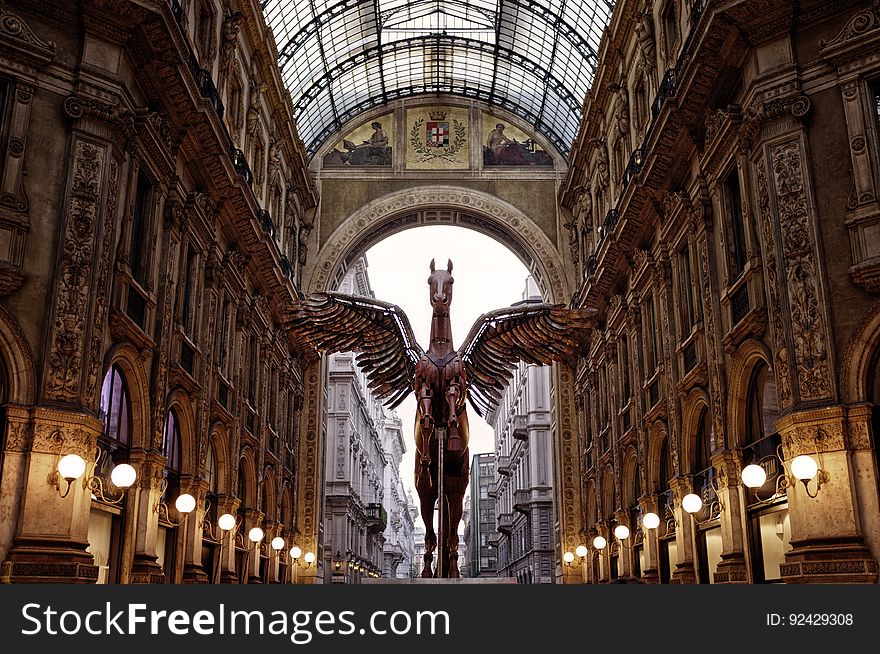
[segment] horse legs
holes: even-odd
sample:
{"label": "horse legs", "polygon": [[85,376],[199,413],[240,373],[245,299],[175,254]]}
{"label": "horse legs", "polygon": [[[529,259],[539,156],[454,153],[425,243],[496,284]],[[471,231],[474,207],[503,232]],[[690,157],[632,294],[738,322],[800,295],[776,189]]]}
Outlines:
{"label": "horse legs", "polygon": [[[432,569],[433,553],[437,545],[437,536],[434,530],[433,521],[434,509],[437,496],[438,483],[432,481],[432,477],[436,478],[436,462],[430,468],[430,474],[421,476],[417,475],[416,486],[420,501],[421,513],[425,528],[425,543],[424,566],[421,574],[422,578],[430,578],[434,576]],[[416,453],[416,469],[419,470],[420,464],[418,460],[420,454]]]}
{"label": "horse legs", "polygon": [[425,527],[425,543],[424,566],[420,577],[427,578],[433,578],[434,574],[432,569],[433,553],[437,545],[437,536],[433,527],[433,518],[435,502],[437,498],[436,485],[424,493],[420,492],[421,507],[421,511]]}
{"label": "horse legs", "polygon": [[446,493],[446,533],[443,538],[446,542],[447,564],[445,568],[445,576],[449,578],[460,578],[460,572],[458,566],[458,547],[459,543],[458,526],[462,518],[464,497],[469,478],[469,448],[465,448],[462,458],[447,463],[444,481],[444,489]]}

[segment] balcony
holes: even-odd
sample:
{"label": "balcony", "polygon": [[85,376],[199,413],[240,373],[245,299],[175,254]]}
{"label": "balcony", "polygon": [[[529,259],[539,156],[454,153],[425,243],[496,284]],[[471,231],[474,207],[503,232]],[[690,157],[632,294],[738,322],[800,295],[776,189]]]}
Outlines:
{"label": "balcony", "polygon": [[367,528],[370,533],[381,533],[387,528],[387,513],[382,505],[378,503],[372,503],[367,505],[366,510]]}
{"label": "balcony", "polygon": [[529,514],[529,509],[530,491],[527,489],[516,489],[514,492],[514,506],[513,504],[514,511],[527,515]]}
{"label": "balcony", "polygon": [[203,99],[207,100],[214,110],[218,118],[222,120],[225,110],[218,91],[208,70],[201,68],[195,56],[192,53],[189,58],[188,65],[197,85],[200,94]]}
{"label": "balcony", "polygon": [[678,83],[678,71],[675,67],[666,71],[653,101],[651,111],[653,120],[656,120],[667,100],[674,96]]}
{"label": "balcony", "polygon": [[264,209],[257,210],[257,217],[260,225],[263,232],[267,234],[270,238],[274,236],[275,232],[275,228],[274,223],[268,210]]}
{"label": "balcony", "polygon": [[497,532],[509,535],[511,534],[513,525],[513,513],[510,512],[497,515]]}
{"label": "balcony", "polygon": [[631,182],[633,178],[641,172],[644,160],[643,151],[641,148],[636,148],[632,153],[629,161],[624,173],[622,186],[625,188]]}
{"label": "balcony", "polygon": [[287,256],[282,254],[280,258],[280,264],[282,272],[287,279],[292,279],[293,275],[293,269],[291,264]]}
{"label": "balcony", "polygon": [[510,459],[509,455],[504,455],[496,457],[496,467],[498,474],[508,476],[511,474],[510,463]]}
{"label": "balcony", "polygon": [[230,157],[236,173],[243,177],[249,186],[253,186],[253,176],[244,153],[240,150],[233,147],[230,151]]}
{"label": "balcony", "polygon": [[489,534],[488,539],[488,545],[491,547],[497,547],[501,540],[501,536],[499,532],[494,532]]}
{"label": "balcony", "polygon": [[526,441],[528,440],[528,426],[527,417],[523,415],[518,415],[514,417],[512,434],[514,439]]}

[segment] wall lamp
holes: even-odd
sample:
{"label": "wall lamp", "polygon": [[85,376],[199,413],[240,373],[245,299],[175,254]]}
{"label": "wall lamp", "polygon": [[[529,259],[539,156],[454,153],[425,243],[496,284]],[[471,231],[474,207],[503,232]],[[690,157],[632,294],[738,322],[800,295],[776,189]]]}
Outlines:
{"label": "wall lamp", "polygon": [[[712,478],[709,479],[708,487],[704,487],[704,496],[694,493],[686,494],[682,499],[681,506],[684,511],[689,514],[697,525],[703,525],[712,521],[719,517],[719,514],[724,510],[724,506],[720,498],[718,487]],[[708,502],[709,512],[709,517],[702,521],[697,519],[696,514],[701,511]],[[714,499],[709,502],[708,491],[710,487],[714,495]],[[703,502],[705,497],[707,502]]]}
{"label": "wall lamp", "polygon": [[[249,530],[247,537],[250,544],[245,547],[245,545],[242,541],[242,545],[246,552],[249,553],[260,547],[260,544],[264,537],[265,533],[262,528],[255,526]],[[250,556],[245,556],[245,568],[243,572],[243,578],[241,583],[247,584],[249,580],[249,572]]]}
{"label": "wall lamp", "polygon": [[[221,532],[221,535],[219,539],[220,543],[220,559],[222,563],[222,557],[224,542],[223,536],[227,532],[232,531],[237,532],[241,522],[240,518],[237,518],[231,514],[225,513],[220,516],[217,521],[217,525]],[[214,584],[219,583],[220,579],[220,570],[222,564],[217,564],[214,577]],[[213,526],[211,526],[210,533],[213,539]],[[233,533],[233,538],[235,537],[235,533]]]}
{"label": "wall lamp", "polygon": [[[569,567],[573,568],[584,563],[590,550],[584,545],[582,544],[577,546],[573,553],[571,550],[567,551],[563,554],[563,562]],[[578,558],[578,563],[574,564],[575,558]]]}
{"label": "wall lamp", "polygon": [[[316,561],[316,555],[310,551],[306,552],[304,556],[302,550],[299,546],[295,545],[290,548],[289,553],[291,560],[291,566],[293,569],[293,583],[297,584],[297,575],[299,567],[308,568]],[[302,558],[303,563],[299,562]]]}
{"label": "wall lamp", "polygon": [[[109,485],[103,478],[91,474],[83,480],[83,488],[88,489],[103,502],[109,504],[121,504],[125,495],[125,491],[135,483],[137,476],[135,469],[129,464],[124,463],[114,466],[111,472]],[[87,465],[83,458],[76,454],[67,454],[59,459],[55,471],[50,477],[50,481],[55,487],[60,496],[64,499],[69,494],[72,483],[84,475]],[[98,464],[106,454],[99,447],[95,463],[92,468],[93,473]],[[61,478],[66,482],[65,491],[61,492]],[[121,491],[118,495],[111,492],[111,487]]]}
{"label": "wall lamp", "polygon": [[154,506],[154,511],[159,514],[159,517],[175,527],[179,526],[185,522],[188,516],[196,507],[196,500],[191,494],[185,493],[178,496],[175,501],[175,509],[184,517],[177,522],[171,520],[167,503],[161,499],[167,489],[168,484],[167,479],[163,479],[159,495],[159,499]]}
{"label": "wall lamp", "polygon": [[[769,503],[798,481],[802,482],[808,497],[815,499],[823,486],[830,481],[830,476],[825,470],[821,469],[819,464],[813,456],[804,454],[794,457],[790,462],[791,477],[785,473],[785,461],[782,455],[782,448],[780,444],[777,448],[776,457],[782,465],[783,473],[777,475],[773,495],[766,499],[759,497],[757,492],[767,482],[767,472],[760,462],[746,465],[741,472],[741,478],[745,486],[753,490],[758,501],[764,503]],[[816,445],[816,455],[818,458],[818,443],[822,438],[821,430],[815,439]],[[816,479],[816,489],[813,493],[810,488],[810,482]],[[761,460],[772,459],[773,455]]]}
{"label": "wall lamp", "polygon": [[613,533],[618,542],[619,546],[626,549],[631,549],[633,546],[625,542],[630,538],[631,532],[627,525],[623,524],[618,524],[613,528]]}

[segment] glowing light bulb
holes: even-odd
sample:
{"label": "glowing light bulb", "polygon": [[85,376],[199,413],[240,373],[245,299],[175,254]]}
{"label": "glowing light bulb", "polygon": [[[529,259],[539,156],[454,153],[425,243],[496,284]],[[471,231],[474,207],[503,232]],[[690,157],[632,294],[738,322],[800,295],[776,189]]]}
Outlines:
{"label": "glowing light bulb", "polygon": [[79,478],[84,474],[86,467],[85,461],[78,454],[68,454],[61,458],[58,464],[57,469],[62,478],[68,481],[72,481]]}
{"label": "glowing light bulb", "polygon": [[660,523],[660,518],[656,513],[650,512],[644,515],[642,519],[643,526],[647,529],[656,529]]}
{"label": "glowing light bulb", "polygon": [[692,493],[685,496],[682,500],[682,507],[687,513],[692,514],[696,513],[701,510],[703,504],[702,499],[697,495]]}
{"label": "glowing light bulb", "polygon": [[195,499],[191,494],[183,493],[175,500],[175,506],[181,514],[188,514],[194,510],[196,505]]}
{"label": "glowing light bulb", "polygon": [[755,464],[750,464],[743,469],[741,473],[741,479],[746,487],[754,489],[760,488],[766,481],[766,472],[762,467]]}

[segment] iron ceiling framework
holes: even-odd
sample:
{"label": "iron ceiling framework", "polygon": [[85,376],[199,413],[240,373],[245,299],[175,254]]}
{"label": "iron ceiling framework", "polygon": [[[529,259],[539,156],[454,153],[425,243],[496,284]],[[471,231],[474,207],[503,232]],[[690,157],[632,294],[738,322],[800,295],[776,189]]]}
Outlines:
{"label": "iron ceiling framework", "polygon": [[614,6],[611,0],[264,0],[260,3],[276,40],[282,77],[294,101],[296,124],[310,157],[348,121],[369,109],[403,97],[440,93],[475,98],[513,112],[549,139],[562,154],[567,156],[578,129],[584,100],[594,75],[600,40]]}

